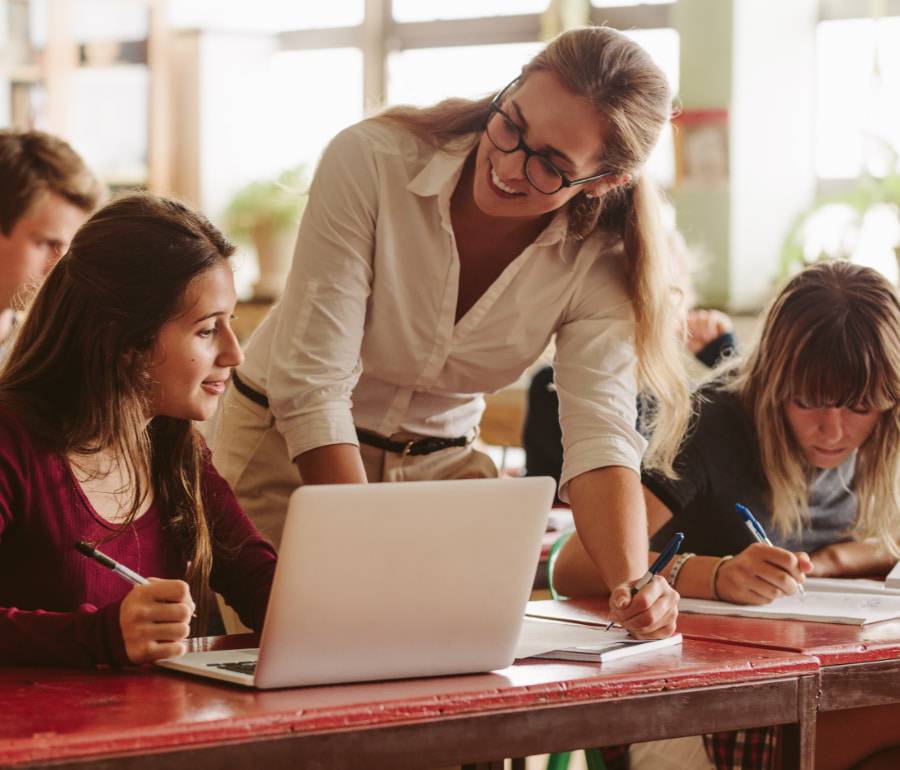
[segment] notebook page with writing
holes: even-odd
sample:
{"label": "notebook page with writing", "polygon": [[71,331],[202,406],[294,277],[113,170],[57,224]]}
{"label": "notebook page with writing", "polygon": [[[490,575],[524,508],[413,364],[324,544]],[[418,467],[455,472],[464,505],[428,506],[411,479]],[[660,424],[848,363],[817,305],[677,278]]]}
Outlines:
{"label": "notebook page with writing", "polygon": [[747,617],[778,618],[819,622],[860,625],[900,618],[900,596],[862,593],[817,592],[808,590],[805,596],[798,594],[780,598],[763,605],[741,605],[718,601],[683,598],[679,601],[679,612]]}

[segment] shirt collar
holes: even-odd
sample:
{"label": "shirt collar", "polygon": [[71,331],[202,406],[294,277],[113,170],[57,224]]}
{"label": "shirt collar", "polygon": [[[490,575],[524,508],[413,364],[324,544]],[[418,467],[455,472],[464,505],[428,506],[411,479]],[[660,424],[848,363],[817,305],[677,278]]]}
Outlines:
{"label": "shirt collar", "polygon": [[[409,191],[422,197],[438,196],[438,206],[445,224],[449,227],[450,220],[449,213],[450,198],[461,174],[463,165],[481,133],[462,137],[436,152],[424,167],[406,186]],[[567,207],[563,206],[555,214],[549,225],[545,228],[535,241],[536,246],[548,246],[559,244],[561,255],[568,228]]]}

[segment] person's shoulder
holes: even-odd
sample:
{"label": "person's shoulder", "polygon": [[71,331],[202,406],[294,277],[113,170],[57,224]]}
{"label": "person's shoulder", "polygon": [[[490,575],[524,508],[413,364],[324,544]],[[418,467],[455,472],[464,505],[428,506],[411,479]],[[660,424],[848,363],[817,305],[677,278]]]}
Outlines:
{"label": "person's shoulder", "polygon": [[434,150],[429,147],[413,133],[392,121],[377,117],[373,117],[361,121],[345,128],[336,135],[329,145],[330,151],[347,152],[366,152],[371,154],[394,155],[410,159],[417,159],[433,154]]}
{"label": "person's shoulder", "polygon": [[715,380],[702,386],[695,391],[693,397],[694,416],[691,432],[707,438],[714,436],[730,445],[743,445],[750,441],[755,441],[755,432],[737,394],[725,388],[720,380]]}
{"label": "person's shoulder", "polygon": [[692,395],[692,400],[695,414],[712,419],[728,419],[729,421],[742,418],[744,412],[739,399],[737,395],[729,390],[721,379],[716,379],[702,384],[695,389]]}
{"label": "person's shoulder", "polygon": [[0,430],[7,432],[25,433],[25,427],[21,420],[12,409],[11,407],[0,402]]}
{"label": "person's shoulder", "polygon": [[0,403],[0,447],[5,453],[26,451],[30,453],[36,448],[36,441],[28,427],[10,406]]}

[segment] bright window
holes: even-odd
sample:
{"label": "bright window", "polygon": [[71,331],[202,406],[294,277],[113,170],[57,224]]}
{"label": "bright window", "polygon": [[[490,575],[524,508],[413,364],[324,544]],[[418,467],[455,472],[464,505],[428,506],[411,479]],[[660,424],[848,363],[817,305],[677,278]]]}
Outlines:
{"label": "bright window", "polygon": [[392,54],[388,57],[388,101],[393,104],[404,103],[426,106],[450,97],[478,98],[497,91],[517,76],[523,65],[542,48],[541,42],[519,44],[413,49]]}
{"label": "bright window", "polygon": [[451,2],[444,0],[393,0],[393,15],[395,20],[401,22],[411,22],[444,19],[456,19],[536,13],[543,12],[547,8],[548,0],[455,0]]}
{"label": "bright window", "polygon": [[900,18],[893,18],[826,21],[819,24],[817,33],[816,112],[816,159],[817,177],[829,179],[856,179],[863,171],[883,177],[892,159],[891,149],[900,151],[900,44]]}

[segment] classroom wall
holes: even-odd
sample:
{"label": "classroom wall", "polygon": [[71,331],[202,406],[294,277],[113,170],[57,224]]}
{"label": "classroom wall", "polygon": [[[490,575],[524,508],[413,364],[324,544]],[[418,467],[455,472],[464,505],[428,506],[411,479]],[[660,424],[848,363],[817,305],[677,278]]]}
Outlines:
{"label": "classroom wall", "polygon": [[696,279],[698,296],[704,304],[722,306],[733,312],[753,311],[764,302],[779,276],[781,245],[793,219],[812,202],[816,190],[813,157],[813,67],[818,0],[679,0],[672,9],[673,23],[681,38],[681,98],[683,110],[726,110],[728,115],[729,177],[726,188],[676,189],[671,194],[684,235],[703,263]]}

